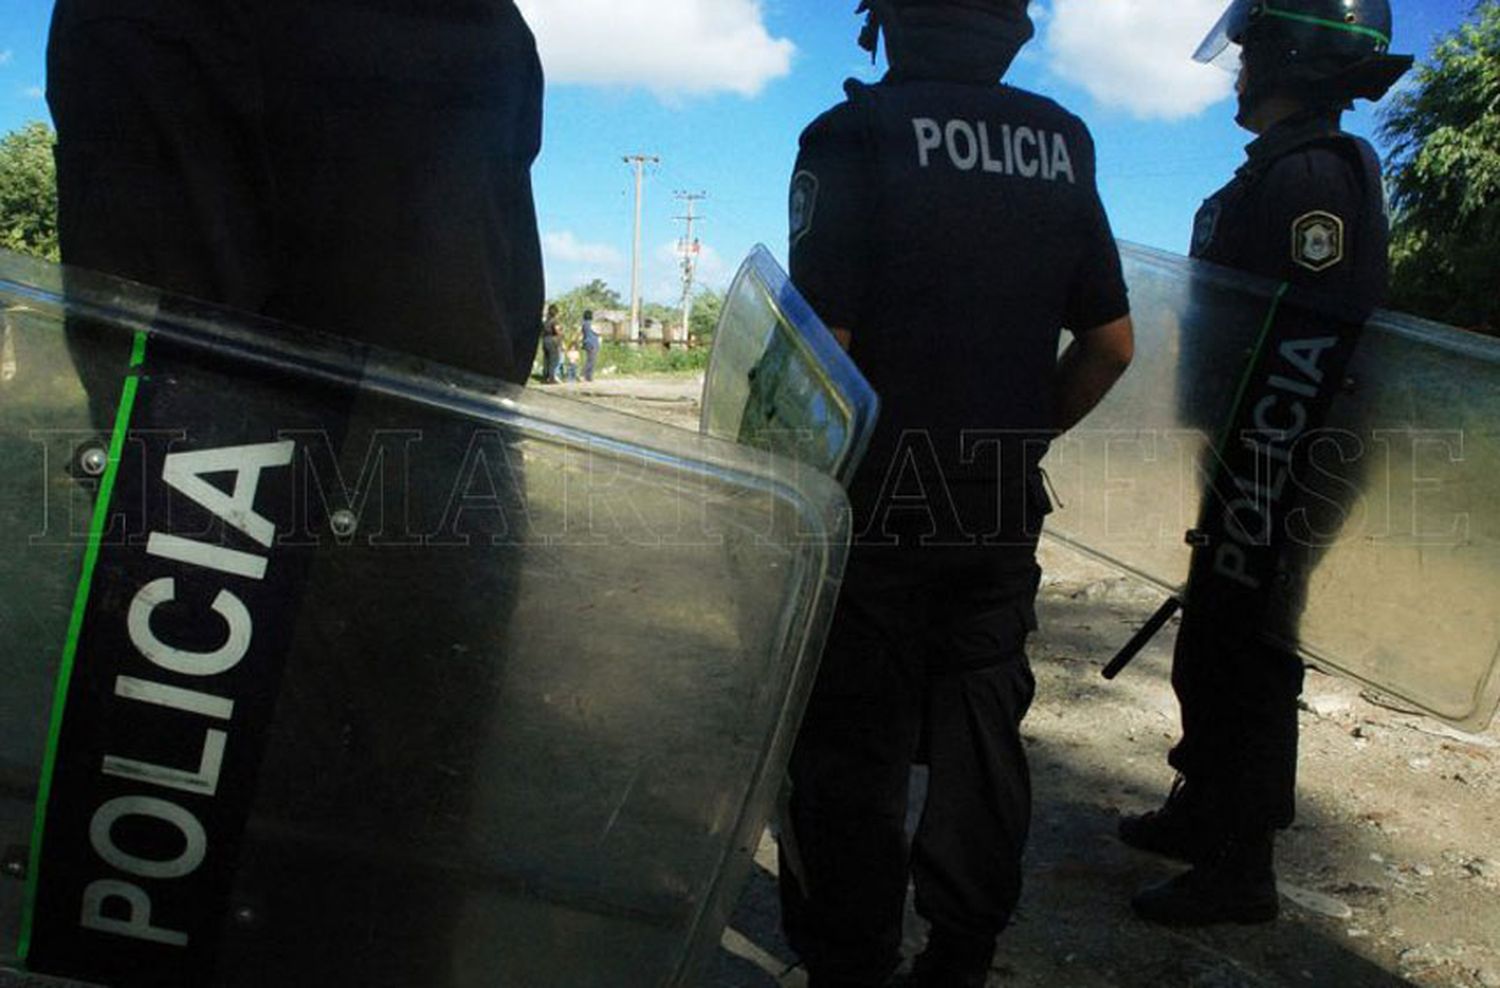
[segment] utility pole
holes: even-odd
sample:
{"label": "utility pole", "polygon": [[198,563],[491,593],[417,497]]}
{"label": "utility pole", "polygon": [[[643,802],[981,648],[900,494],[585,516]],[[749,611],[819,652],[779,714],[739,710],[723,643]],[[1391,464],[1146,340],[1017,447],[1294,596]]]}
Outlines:
{"label": "utility pole", "polygon": [[659,164],[660,157],[641,154],[623,156],[624,163],[635,165],[635,201],[631,293],[630,336],[632,343],[640,338],[640,264],[643,176],[645,163]]}
{"label": "utility pole", "polygon": [[675,218],[686,224],[685,234],[679,246],[679,250],[683,257],[683,294],[681,306],[682,314],[683,343],[687,344],[690,340],[690,320],[692,305],[692,296],[696,265],[701,247],[692,233],[695,221],[704,217],[695,215],[695,204],[707,198],[704,192],[692,193],[677,191],[674,195],[676,199],[686,203],[686,215]]}

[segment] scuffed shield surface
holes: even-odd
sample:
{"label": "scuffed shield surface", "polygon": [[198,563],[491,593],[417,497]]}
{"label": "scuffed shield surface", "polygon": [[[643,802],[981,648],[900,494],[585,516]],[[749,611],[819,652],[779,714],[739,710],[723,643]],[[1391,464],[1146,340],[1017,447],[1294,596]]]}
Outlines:
{"label": "scuffed shield surface", "polygon": [[[0,256],[9,374],[0,384],[0,851],[0,967],[17,966],[23,933],[32,969],[110,984],[345,984],[650,986],[698,984],[773,802],[831,607],[847,541],[847,500],[829,477],[773,455],[177,299],[143,288]],[[94,510],[108,481],[115,484],[107,511]],[[149,923],[132,894],[149,897]]]}

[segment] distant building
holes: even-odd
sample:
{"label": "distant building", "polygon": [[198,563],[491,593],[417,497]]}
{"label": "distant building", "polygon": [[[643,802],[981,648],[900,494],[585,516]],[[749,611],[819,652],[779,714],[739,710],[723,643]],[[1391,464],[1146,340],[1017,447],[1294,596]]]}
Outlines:
{"label": "distant building", "polygon": [[628,341],[629,335],[629,315],[628,311],[608,310],[597,310],[594,315],[594,322],[596,330],[602,339],[617,341]]}

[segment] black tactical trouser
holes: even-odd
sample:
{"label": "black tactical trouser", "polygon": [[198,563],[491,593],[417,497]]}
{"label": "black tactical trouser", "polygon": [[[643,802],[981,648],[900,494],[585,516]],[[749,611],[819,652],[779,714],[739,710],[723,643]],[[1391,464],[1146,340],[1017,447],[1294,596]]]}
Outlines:
{"label": "black tactical trouser", "polygon": [[[879,985],[899,963],[904,899],[909,875],[915,884],[917,911],[933,925],[932,945],[958,970],[987,970],[997,935],[1008,923],[1021,891],[1020,861],[1030,826],[1030,780],[1019,728],[1036,686],[1023,647],[1035,623],[1033,605],[1039,572],[1034,569],[1005,585],[956,577],[924,585],[865,592],[852,579],[839,605],[813,696],[792,756],[789,834],[783,837],[781,896],[786,934],[817,983]],[[927,799],[911,848],[905,834],[909,770],[919,760],[931,766]]]}
{"label": "black tactical trouser", "polygon": [[1172,685],[1181,705],[1182,738],[1169,754],[1169,763],[1184,776],[1189,787],[1226,836],[1288,827],[1294,819],[1298,736],[1297,699],[1303,687],[1304,669],[1301,658],[1258,637],[1256,627],[1210,608],[1188,605],[1178,633],[1172,668]]}
{"label": "black tactical trouser", "polygon": [[[1238,366],[1237,346],[1208,334],[1185,334],[1179,407],[1188,422],[1222,434],[1195,534],[1201,543],[1192,560],[1187,604],[1174,652],[1172,682],[1182,708],[1183,736],[1168,760],[1186,779],[1195,804],[1229,837],[1288,827],[1294,819],[1298,724],[1296,704],[1305,673],[1299,656],[1273,642],[1295,642],[1307,598],[1308,580],[1350,513],[1347,462],[1334,446],[1315,445],[1311,440],[1337,440],[1344,434],[1320,432],[1355,349],[1367,311],[1348,300],[1293,286],[1271,304],[1254,364],[1246,368],[1239,397],[1227,408],[1210,391],[1224,371]],[[1320,340],[1315,376],[1290,358],[1308,340]],[[1283,382],[1303,374],[1297,403],[1288,404]],[[1198,409],[1217,407],[1225,419],[1199,417]],[[1255,513],[1242,510],[1253,493]],[[1333,457],[1315,466],[1314,455]]]}

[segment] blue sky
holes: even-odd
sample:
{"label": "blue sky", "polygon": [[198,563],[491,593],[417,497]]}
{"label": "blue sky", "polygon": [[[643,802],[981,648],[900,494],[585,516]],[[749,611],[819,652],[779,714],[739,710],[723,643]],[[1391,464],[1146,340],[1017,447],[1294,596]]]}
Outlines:
{"label": "blue sky", "polygon": [[[753,244],[763,241],[783,258],[786,227],[785,187],[801,127],[840,97],[843,78],[879,76],[857,45],[853,0],[518,0],[536,30],[548,79],[544,149],[533,174],[551,295],[598,276],[624,292],[629,286],[633,177],[622,156],[639,152],[661,156],[661,164],[648,169],[644,210],[642,294],[651,301],[673,302],[681,288],[673,247],[682,229],[676,191],[706,192],[698,234],[702,242],[701,279],[721,288]],[[1195,209],[1239,165],[1247,135],[1235,128],[1227,74],[1191,63],[1188,57],[1228,0],[1033,0],[1039,34],[1015,65],[1007,81],[1053,96],[1089,122],[1099,150],[1101,191],[1119,237],[1181,252]],[[0,132],[46,116],[44,53],[50,0],[6,0],[0,11]],[[1394,50],[1425,56],[1435,38],[1462,22],[1471,0],[1392,0],[1396,25]],[[1373,134],[1376,116],[1363,104],[1347,125],[1358,133]]]}

